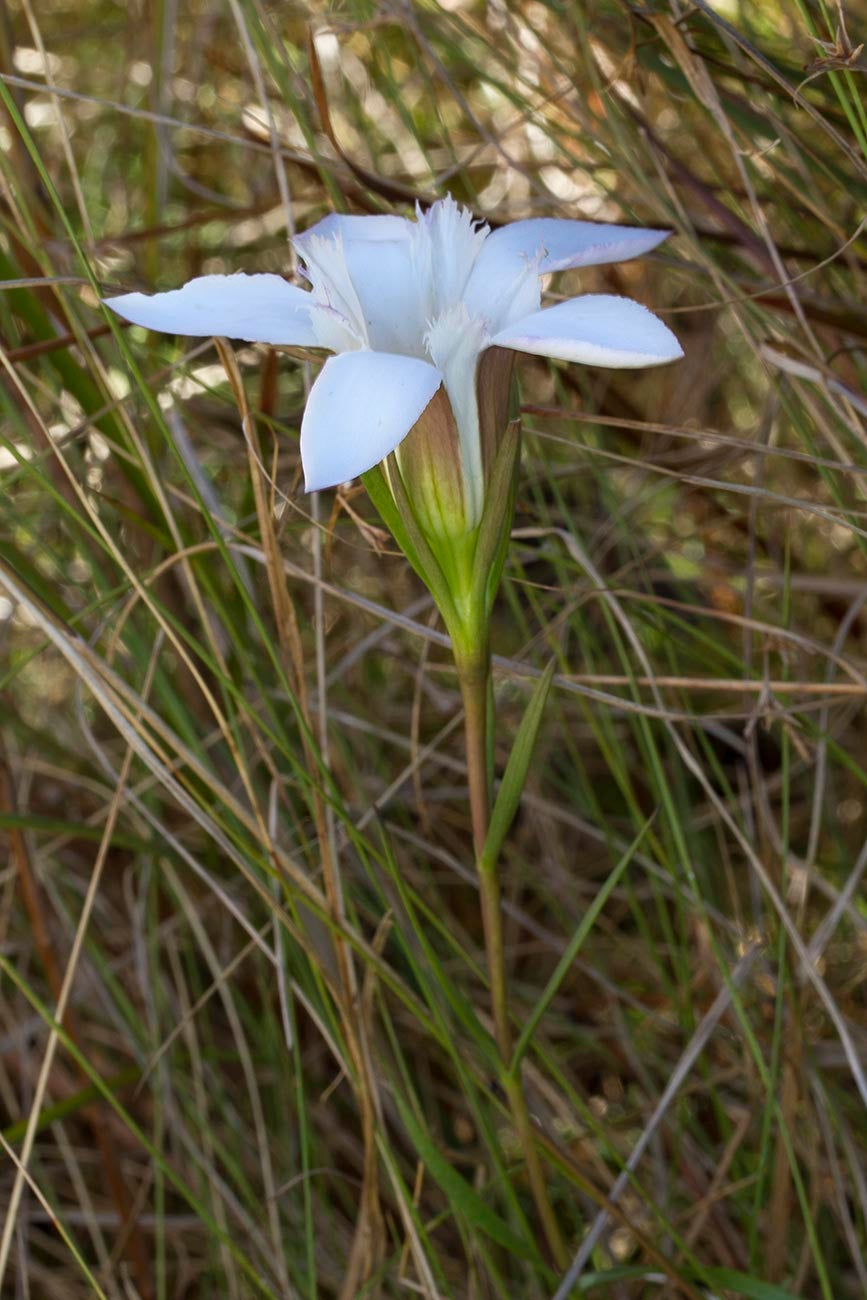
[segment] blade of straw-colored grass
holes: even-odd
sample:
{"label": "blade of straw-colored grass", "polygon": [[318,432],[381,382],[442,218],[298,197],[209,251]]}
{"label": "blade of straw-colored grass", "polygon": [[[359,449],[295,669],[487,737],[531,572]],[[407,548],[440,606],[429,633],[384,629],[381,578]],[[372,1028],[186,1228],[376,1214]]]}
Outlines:
{"label": "blade of straw-colored grass", "polygon": [[[32,91],[36,94],[49,93],[56,98],[109,109],[115,114],[153,125],[170,127],[213,142],[239,147],[255,154],[266,155],[274,154],[271,143],[263,143],[245,136],[207,127],[169,114],[154,112],[107,97],[84,94],[51,82],[42,83],[29,78],[3,72],[0,75],[0,81],[11,87]],[[300,151],[281,144],[279,148],[280,157],[303,167],[318,171],[318,166],[312,158]]]}
{"label": "blade of straw-colored grass", "polygon": [[[261,1164],[264,1205],[272,1247],[272,1269],[279,1283],[281,1292],[290,1300],[298,1294],[290,1283],[282,1247],[279,1211],[276,1195],[276,1187],[261,1096],[251,1054],[227,979],[191,899],[167,862],[164,868],[172,888],[180,902],[199,949],[202,953],[228,1020],[249,1097],[253,1119],[253,1129]],[[191,1007],[191,1017],[198,1013]]]}
{"label": "blade of straw-colored grass", "polygon": [[[211,1228],[219,1240],[226,1239],[218,1231],[205,1210],[169,1163],[165,1161],[150,1143],[145,1135],[96,1071],[68,1037],[63,1029],[4,955],[0,952],[0,967],[12,984],[19,989],[53,1034],[72,1056],[100,1094],[110,1105],[144,1149],[156,1160],[175,1189]],[[242,1251],[235,1238],[230,1236],[227,1242],[228,1247],[250,1281],[257,1289],[257,1293],[270,1297],[275,1295]]]}
{"label": "blade of straw-colored grass", "polygon": [[[133,750],[127,747],[122,763],[118,781],[108,813],[70,952],[57,996],[56,1018],[61,1024],[65,1018],[82,950],[101,882],[115,824],[119,815],[133,757]],[[32,1153],[41,1112],[59,1039],[57,1033],[52,1030],[47,1041],[35,1088],[27,1128],[24,1135],[15,1177],[7,1205],[0,1242],[0,1289],[8,1264],[17,1214],[25,1184],[25,1174]],[[134,1231],[129,1240],[137,1249],[133,1255],[139,1288],[145,1297],[151,1294],[151,1284],[140,1239]],[[144,697],[148,693],[155,669],[160,646],[159,640],[154,648],[143,689]],[[122,1201],[120,1207],[125,1218],[132,1210]],[[123,1189],[123,1183],[117,1182],[117,1190]]]}
{"label": "blade of straw-colored grass", "polygon": [[[378,1174],[375,1138],[379,1102],[369,1048],[363,1027],[356,1038],[353,1028],[358,989],[353,957],[339,933],[335,932],[335,948],[343,991],[345,1028],[353,1045],[365,1149],[364,1178],[359,1219],[341,1296],[349,1300],[376,1268],[382,1247],[383,1228],[378,1189]],[[229,0],[261,103],[267,115],[274,168],[286,220],[287,236],[294,235],[295,225],[285,165],[279,150],[276,127],[258,61],[239,0]],[[341,924],[345,917],[345,903],[333,807],[313,791],[326,891],[333,920]],[[329,767],[329,749],[323,591],[318,582],[314,590],[314,611],[319,751],[326,771]],[[319,493],[312,494],[314,578],[322,577],[322,541]],[[292,608],[286,599],[278,609],[281,627]],[[305,364],[302,374],[305,392],[309,392],[309,367]],[[276,576],[280,573],[276,552],[268,570]],[[259,510],[266,540],[273,534]],[[248,418],[247,438],[255,438],[254,426]],[[296,662],[296,672],[302,685],[301,665]],[[290,257],[294,269],[294,250],[290,247]],[[243,389],[238,383],[239,395],[243,401]],[[280,582],[279,593],[285,593],[285,586]],[[296,630],[293,643],[298,644]],[[295,629],[294,617],[290,626]]]}
{"label": "blade of straw-colored grass", "polygon": [[38,1184],[29,1172],[17,1153],[1,1133],[0,1144],[21,1178],[43,1207],[52,1226],[61,1236],[76,1264],[92,1289],[92,1294],[100,1300],[108,1300],[106,1294],[100,1286],[77,1247],[73,1238],[67,1230],[62,1218],[58,1216],[42,1192]]}
{"label": "blade of straw-colored grass", "polygon": [[[217,1168],[214,1137],[208,1121],[212,1110],[219,1110],[219,1099],[209,1097],[205,1079],[205,1066],[194,1017],[191,1013],[189,993],[181,960],[175,942],[167,946],[166,956],[176,992],[184,1042],[189,1058],[189,1087],[195,1100],[196,1115],[202,1117],[201,1135],[196,1137],[201,1144],[201,1166],[205,1171]],[[225,1204],[217,1178],[210,1177],[206,1179],[207,1194],[212,1210],[213,1218],[220,1231],[221,1237],[217,1244],[217,1254],[224,1283],[231,1300],[240,1300],[242,1292],[237,1268],[227,1245],[229,1233]]]}

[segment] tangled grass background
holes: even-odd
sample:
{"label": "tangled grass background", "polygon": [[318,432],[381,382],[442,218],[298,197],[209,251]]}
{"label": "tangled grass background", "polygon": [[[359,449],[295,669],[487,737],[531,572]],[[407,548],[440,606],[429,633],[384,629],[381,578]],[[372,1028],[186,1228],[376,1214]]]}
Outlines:
{"label": "tangled grass background", "polygon": [[[0,827],[6,846],[0,896],[0,1292],[17,1297],[423,1297],[702,1296],[842,1300],[867,1294],[867,1101],[865,715],[867,389],[865,7],[803,0],[699,0],[652,7],[611,0],[269,5],[259,0],[9,0],[0,23],[0,340],[2,423],[0,514]],[[509,1116],[488,1067],[489,1022],[461,752],[458,690],[430,604],[357,486],[309,500],[299,486],[298,428],[309,371],[269,348],[238,347],[225,367],[213,346],[111,327],[98,294],[173,286],[202,271],[289,270],[288,233],[330,210],[399,211],[448,191],[492,221],[551,214],[674,228],[674,237],[645,260],[582,272],[557,288],[624,293],[651,306],[683,340],[686,360],[663,371],[619,372],[523,363],[524,468],[515,535],[495,625],[500,771],[533,674],[553,657],[558,669],[526,796],[503,863],[513,1015],[552,1198],[576,1264],[565,1282],[546,1259]],[[334,929],[353,950],[358,1033],[372,1068],[355,1071],[335,996]],[[341,882],[339,916],[322,892],[325,860]],[[364,1173],[365,1131],[375,1144],[375,1196]]]}

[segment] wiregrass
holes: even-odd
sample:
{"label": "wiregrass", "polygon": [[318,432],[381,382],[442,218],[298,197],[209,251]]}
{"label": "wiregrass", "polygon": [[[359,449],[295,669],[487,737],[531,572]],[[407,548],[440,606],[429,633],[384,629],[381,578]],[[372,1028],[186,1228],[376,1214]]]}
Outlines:
{"label": "wiregrass", "polygon": [[[0,39],[2,470],[0,576],[3,649],[0,823],[8,848],[0,902],[2,1140],[0,1290],[22,1297],[501,1297],[702,1295],[835,1300],[867,1294],[865,788],[865,243],[861,235],[867,179],[862,6],[727,1],[651,10],[618,3],[266,6],[255,0],[127,7],[11,0]],[[332,209],[399,210],[448,190],[494,220],[544,214],[672,226],[676,236],[643,261],[581,273],[580,286],[640,298],[676,329],[687,355],[678,366],[642,374],[523,365],[524,459],[517,525],[497,615],[497,768],[501,773],[533,678],[553,659],[556,671],[526,793],[504,849],[504,900],[515,1028],[552,1197],[575,1264],[565,1280],[550,1269],[496,1074],[467,811],[457,687],[431,605],[355,487],[312,501],[299,490],[298,430],[308,367],[269,350],[146,336],[99,311],[101,291],[174,286],[202,270],[288,270],[287,233]],[[378,1195],[361,1201],[365,1123],[376,1136]],[[340,953],[357,983],[351,1033],[341,1009]]]}

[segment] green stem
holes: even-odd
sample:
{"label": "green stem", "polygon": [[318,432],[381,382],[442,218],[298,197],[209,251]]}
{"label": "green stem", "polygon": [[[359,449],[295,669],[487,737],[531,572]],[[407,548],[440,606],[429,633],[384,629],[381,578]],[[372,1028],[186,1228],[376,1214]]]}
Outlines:
{"label": "green stem", "polygon": [[488,682],[490,674],[489,654],[483,652],[476,658],[465,657],[456,658],[465,718],[465,741],[474,852],[477,862],[481,862],[487,837],[490,813],[487,746],[488,714]]}
{"label": "green stem", "polygon": [[520,1066],[513,1073],[510,1068],[513,1052],[512,1032],[508,1006],[499,870],[497,864],[483,862],[490,815],[490,796],[488,750],[490,656],[486,647],[474,656],[456,656],[465,717],[465,739],[474,851],[478,866],[481,906],[496,1044],[502,1065],[502,1079],[518,1141],[522,1151],[533,1197],[552,1259],[559,1269],[568,1267],[569,1259],[548,1194],[546,1181],[523,1088]]}

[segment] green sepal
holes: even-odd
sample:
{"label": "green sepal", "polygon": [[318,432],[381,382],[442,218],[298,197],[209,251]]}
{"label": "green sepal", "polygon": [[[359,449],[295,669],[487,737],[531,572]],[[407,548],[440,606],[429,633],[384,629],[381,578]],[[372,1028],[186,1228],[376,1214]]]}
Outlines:
{"label": "green sepal", "polygon": [[379,463],[361,475],[364,486],[383,522],[392,534],[396,542],[420,577],[425,578],[419,557],[414,553],[414,549],[404,527],[381,465]]}
{"label": "green sepal", "polygon": [[455,537],[431,539],[418,520],[395,455],[363,474],[361,478],[377,511],[411,565],[431,593],[446,623],[456,655],[464,659],[475,659],[486,651],[489,621],[505,564],[514,510],[520,461],[520,414],[514,387],[510,396],[510,419],[500,439],[486,486],[483,514],[477,527]]}
{"label": "green sepal", "polygon": [[417,574],[428,588],[447,623],[451,623],[455,615],[454,605],[442,569],[415,518],[396,461],[390,466],[392,489],[380,464],[361,475],[365,487],[380,516]]}
{"label": "green sepal", "polygon": [[509,544],[520,463],[520,419],[509,421],[505,430],[493,464],[486,492],[486,498],[473,565],[473,597],[483,610],[485,622],[489,618],[502,575]]}

